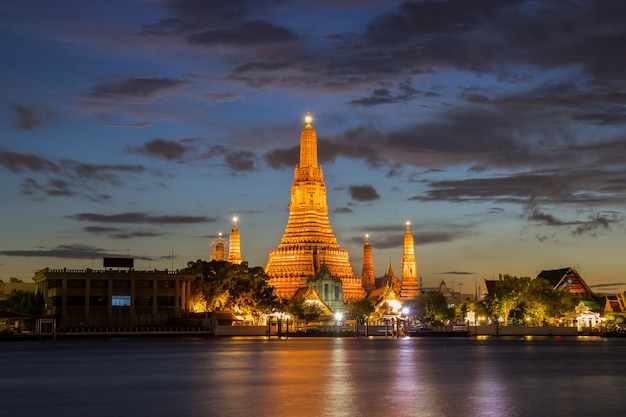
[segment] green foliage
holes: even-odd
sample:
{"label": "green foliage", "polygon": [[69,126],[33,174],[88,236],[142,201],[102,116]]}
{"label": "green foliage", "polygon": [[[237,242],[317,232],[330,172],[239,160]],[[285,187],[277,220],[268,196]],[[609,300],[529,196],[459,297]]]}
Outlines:
{"label": "green foliage", "polygon": [[262,267],[248,267],[247,261],[239,265],[224,261],[205,261],[200,260],[188,263],[188,270],[196,274],[191,290],[200,297],[204,303],[207,311],[224,310],[230,310],[245,316],[257,318],[262,314],[271,312],[272,308],[277,306],[279,302],[272,287],[268,285],[268,278]]}
{"label": "green foliage", "polygon": [[497,321],[500,316],[504,319],[503,325],[507,326],[510,313],[522,303],[522,295],[530,278],[519,278],[509,275],[500,275],[500,280],[495,285],[493,291],[488,294],[485,298],[485,304],[492,320]]}
{"label": "green foliage", "polygon": [[14,290],[4,303],[1,308],[9,311],[37,316],[42,316],[45,308],[45,301],[42,293],[38,292],[37,293],[28,291],[18,290]]}
{"label": "green foliage", "polygon": [[364,300],[354,301],[346,304],[346,311],[350,316],[354,318],[365,317],[369,316],[374,310],[374,307],[371,302],[366,299],[362,299]]}
{"label": "green foliage", "polygon": [[527,277],[518,278],[510,275],[500,275],[500,280],[496,283],[492,292],[485,297],[485,305],[493,321],[502,316],[505,320],[503,324],[506,326],[512,316],[516,316],[518,321],[522,321],[527,318],[527,324],[540,325],[546,324],[549,318],[558,317],[574,309],[579,301],[579,297],[564,290],[557,290],[546,280],[542,278],[531,279]]}
{"label": "green foliage", "polygon": [[302,299],[291,299],[289,303],[284,307],[284,310],[290,313],[299,319],[303,320],[307,323],[317,320],[324,312],[323,306],[316,302],[308,302]]}
{"label": "green foliage", "polygon": [[427,323],[436,324],[444,323],[454,318],[456,313],[454,308],[449,308],[447,302],[446,297],[438,291],[428,291],[420,294],[405,304],[410,310],[417,320]]}

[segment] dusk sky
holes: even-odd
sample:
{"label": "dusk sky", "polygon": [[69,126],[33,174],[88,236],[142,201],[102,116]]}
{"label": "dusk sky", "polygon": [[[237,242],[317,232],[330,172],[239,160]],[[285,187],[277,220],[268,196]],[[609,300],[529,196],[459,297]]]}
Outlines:
{"label": "dusk sky", "polygon": [[625,224],[626,178],[626,2],[591,0],[520,1],[492,0],[405,1],[312,0],[308,1],[110,0],[105,2],[31,0],[0,3],[0,187],[0,278],[17,277],[28,281],[41,268],[100,269],[105,256],[134,256],[136,269],[183,268],[189,260],[209,259],[209,243],[221,232],[229,236],[232,216],[238,216],[243,259],[253,266],[265,266],[269,251],[277,247],[284,232],[304,115],[311,111],[326,185],[330,220],[340,247],[348,249],[355,274],[361,275],[364,235],[369,232],[377,277],[390,265],[400,274],[405,221],[411,221],[419,273],[425,286],[435,286],[443,279],[473,293],[474,283],[503,274],[534,277],[542,270],[575,266],[592,289],[615,293],[626,283]]}

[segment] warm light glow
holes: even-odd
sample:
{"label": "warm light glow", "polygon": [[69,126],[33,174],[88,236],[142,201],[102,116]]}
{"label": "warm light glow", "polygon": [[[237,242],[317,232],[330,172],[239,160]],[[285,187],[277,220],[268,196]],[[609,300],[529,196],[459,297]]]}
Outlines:
{"label": "warm light glow", "polygon": [[335,320],[340,321],[343,319],[343,313],[339,312],[338,312],[336,313],[335,314]]}
{"label": "warm light glow", "polygon": [[307,112],[307,115],[305,117],[305,122],[307,125],[311,124],[311,123],[313,119],[310,113],[311,112]]}
{"label": "warm light glow", "polygon": [[405,307],[403,307],[402,310],[402,314],[407,315],[408,315],[409,311],[409,308]]}
{"label": "warm light glow", "polygon": [[366,234],[365,237],[368,238],[369,238],[369,234]]}

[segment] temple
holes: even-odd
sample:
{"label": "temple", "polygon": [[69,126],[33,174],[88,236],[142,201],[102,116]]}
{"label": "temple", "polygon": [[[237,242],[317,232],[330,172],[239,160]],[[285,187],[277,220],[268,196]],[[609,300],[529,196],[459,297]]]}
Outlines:
{"label": "temple", "polygon": [[363,263],[361,279],[363,288],[367,291],[369,291],[375,288],[375,273],[374,269],[372,248],[369,242],[369,235],[365,235],[365,242],[363,252]]}
{"label": "temple", "polygon": [[417,269],[414,246],[414,239],[410,229],[410,223],[407,221],[404,237],[402,267],[402,276],[400,294],[401,300],[408,300],[419,294],[419,284],[417,280]]}
{"label": "temple", "polygon": [[278,296],[289,299],[301,288],[307,287],[308,280],[317,276],[324,266],[332,276],[341,280],[344,301],[359,300],[365,296],[361,281],[354,273],[349,261],[348,251],[340,248],[334,235],[329,220],[325,186],[322,169],[318,164],[316,131],[311,124],[312,118],[308,112],[300,141],[300,163],[295,167],[289,209],[289,217],[285,232],[277,249],[270,251],[265,271],[270,278],[269,282],[274,288]]}
{"label": "temple", "polygon": [[242,258],[240,246],[240,236],[239,231],[237,228],[237,217],[233,217],[233,228],[231,231],[229,239],[229,251],[228,262],[235,264],[242,264]]}

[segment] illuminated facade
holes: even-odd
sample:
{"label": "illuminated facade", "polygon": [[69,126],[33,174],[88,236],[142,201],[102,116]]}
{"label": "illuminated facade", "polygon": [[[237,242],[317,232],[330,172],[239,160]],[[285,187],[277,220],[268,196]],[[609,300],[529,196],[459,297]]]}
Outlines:
{"label": "illuminated facade", "polygon": [[361,278],[363,287],[367,292],[375,288],[375,273],[374,269],[372,248],[369,242],[369,235],[365,235],[365,242],[363,252],[363,265]]}
{"label": "illuminated facade", "polygon": [[235,264],[242,264],[242,258],[240,246],[240,235],[239,231],[237,227],[237,217],[233,217],[233,228],[231,231],[229,239],[229,251],[228,262]]}
{"label": "illuminated facade", "polygon": [[403,300],[407,300],[412,298],[419,294],[419,284],[417,278],[417,268],[414,247],[414,241],[413,236],[410,231],[410,223],[407,221],[404,237],[402,267],[402,276],[400,294],[400,298]]}
{"label": "illuminated facade", "polygon": [[227,246],[224,240],[221,232],[220,232],[217,239],[212,240],[210,243],[210,256],[209,258],[212,262],[213,260],[220,261],[226,261],[226,254]]}
{"label": "illuminated facade", "polygon": [[284,234],[278,247],[270,252],[265,270],[270,278],[269,282],[275,289],[278,296],[285,298],[291,298],[299,288],[306,287],[308,279],[316,276],[324,263],[331,275],[342,280],[343,296],[344,301],[363,299],[365,294],[360,280],[354,273],[349,261],[348,251],[340,248],[334,235],[329,220],[325,186],[322,169],[318,164],[316,131],[311,124],[312,119],[308,113],[301,135],[300,146],[300,165],[295,167],[289,209],[290,214]]}

